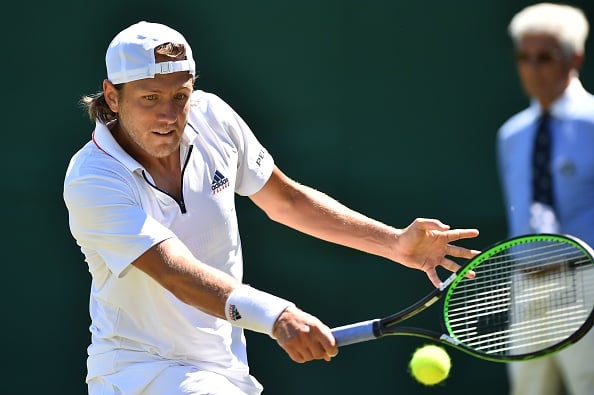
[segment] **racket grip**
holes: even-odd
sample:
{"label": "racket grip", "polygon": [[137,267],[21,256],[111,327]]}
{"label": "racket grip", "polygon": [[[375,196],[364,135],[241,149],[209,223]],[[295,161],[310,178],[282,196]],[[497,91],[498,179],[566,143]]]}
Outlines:
{"label": "racket grip", "polygon": [[338,347],[370,340],[376,339],[374,328],[376,322],[379,322],[379,319],[372,319],[374,320],[365,321],[338,327],[332,329],[332,333],[335,338]]}

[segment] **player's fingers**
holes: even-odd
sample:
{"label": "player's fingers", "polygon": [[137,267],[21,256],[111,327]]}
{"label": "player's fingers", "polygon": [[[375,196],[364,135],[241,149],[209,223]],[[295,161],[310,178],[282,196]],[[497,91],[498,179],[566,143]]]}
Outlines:
{"label": "player's fingers", "polygon": [[288,341],[285,341],[281,344],[285,349],[289,355],[295,362],[302,363],[310,361],[323,359],[329,362],[338,352],[336,342],[330,328],[323,324],[320,320],[313,316],[307,314],[306,324],[300,327],[302,329],[297,334]]}
{"label": "player's fingers", "polygon": [[449,230],[443,233],[445,233],[446,234],[448,242],[451,242],[456,241],[462,239],[474,238],[478,236],[480,232],[476,229],[455,229],[453,230]]}
{"label": "player's fingers", "polygon": [[456,272],[460,267],[460,265],[450,259],[444,258],[440,264],[442,267],[452,272]]}
{"label": "player's fingers", "polygon": [[440,220],[436,219],[420,218],[416,218],[412,224],[416,223],[421,229],[426,230],[433,230],[446,231],[451,228],[450,227],[449,225],[443,224]]}
{"label": "player's fingers", "polygon": [[299,363],[303,363],[307,362],[307,359],[305,355],[301,352],[299,348],[292,346],[283,346],[284,349],[291,359],[295,362]]}
{"label": "player's fingers", "polygon": [[301,353],[297,352],[296,352],[292,354],[289,354],[292,360],[298,363],[304,363],[309,361],[311,359],[309,359]]}
{"label": "player's fingers", "polygon": [[426,272],[425,272],[432,284],[437,288],[439,288],[441,284],[441,281],[435,269],[436,268],[433,268],[426,270]]}
{"label": "player's fingers", "polygon": [[314,360],[318,360],[323,359],[327,361],[330,361],[332,357],[337,356],[338,350],[332,347],[326,348],[320,342],[316,342],[309,345],[303,345],[298,349],[291,350],[289,354],[293,360],[297,362],[302,363]]}
{"label": "player's fingers", "polygon": [[[460,268],[461,266],[455,262],[449,259],[445,258],[441,264],[441,266],[448,270],[452,272],[457,272]],[[467,273],[465,277],[470,278],[475,278],[475,272],[471,270]]]}
{"label": "player's fingers", "polygon": [[332,357],[336,356],[338,354],[338,350],[335,345],[334,347],[327,345],[328,346],[323,345],[325,344],[319,343],[319,347],[313,354],[315,359],[323,359],[327,361],[330,361]]}
{"label": "player's fingers", "polygon": [[336,345],[336,341],[332,333],[328,327],[327,333],[325,333],[326,336],[322,339],[321,344],[325,355],[324,358],[327,362],[338,354],[338,346]]}
{"label": "player's fingers", "polygon": [[454,257],[465,258],[469,259],[472,258],[480,253],[480,251],[476,250],[448,244],[446,248],[446,255],[448,255]]}
{"label": "player's fingers", "polygon": [[330,361],[332,357],[336,356],[338,353],[338,348],[336,344],[336,341],[332,333],[331,329],[324,324],[320,321],[316,319],[316,325],[312,327],[312,333],[314,336],[314,347],[313,354],[316,359],[323,359],[327,361]]}

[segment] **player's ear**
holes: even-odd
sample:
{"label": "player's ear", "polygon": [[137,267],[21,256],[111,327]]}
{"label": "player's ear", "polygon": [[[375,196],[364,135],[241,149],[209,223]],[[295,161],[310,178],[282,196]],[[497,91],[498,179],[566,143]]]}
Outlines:
{"label": "player's ear", "polygon": [[106,102],[110,108],[114,113],[118,113],[119,102],[118,99],[118,91],[116,88],[109,80],[105,79],[103,82],[103,87],[104,97]]}

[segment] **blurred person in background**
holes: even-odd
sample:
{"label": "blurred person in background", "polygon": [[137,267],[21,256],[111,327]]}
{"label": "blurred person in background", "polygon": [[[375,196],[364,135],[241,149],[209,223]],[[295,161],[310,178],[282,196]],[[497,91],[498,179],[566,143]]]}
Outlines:
{"label": "blurred person in background", "polygon": [[[523,90],[530,100],[529,107],[514,115],[503,124],[497,134],[497,153],[498,167],[506,210],[509,236],[531,233],[561,233],[575,236],[594,246],[594,97],[584,89],[579,78],[579,71],[584,61],[584,49],[589,30],[589,24],[582,10],[564,4],[540,3],[525,8],[513,17],[508,28],[514,46],[517,70]],[[508,364],[511,395],[592,395],[594,391],[594,332],[590,332],[575,345],[555,355],[535,360]]]}

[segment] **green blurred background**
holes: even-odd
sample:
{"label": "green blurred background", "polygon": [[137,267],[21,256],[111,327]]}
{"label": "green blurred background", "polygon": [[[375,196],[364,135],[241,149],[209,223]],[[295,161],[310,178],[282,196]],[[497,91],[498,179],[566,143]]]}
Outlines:
{"label": "green blurred background", "polygon": [[[90,278],[84,260],[69,232],[61,194],[64,173],[70,156],[89,139],[93,126],[78,105],[80,96],[99,90],[104,76],[104,52],[113,35],[140,19],[169,24],[183,33],[192,45],[201,74],[196,87],[219,94],[239,112],[273,154],[279,166],[296,179],[327,192],[348,205],[384,222],[405,227],[416,217],[437,217],[455,227],[479,227],[481,237],[460,244],[479,249],[505,236],[505,222],[495,166],[494,141],[497,128],[509,116],[528,105],[518,85],[506,26],[514,13],[532,2],[511,0],[403,1],[304,0],[297,2],[271,1],[109,1],[93,2],[64,0],[53,2],[16,1],[4,13],[1,29],[4,39],[3,61],[5,76],[3,158],[7,176],[3,189],[8,238],[2,291],[5,352],[4,394],[83,394],[89,319],[87,307]],[[245,253],[247,283],[291,299],[332,326],[381,316],[411,304],[432,289],[425,275],[376,258],[310,238],[271,222],[245,198],[239,198],[238,207]],[[435,387],[425,388],[411,380],[406,367],[413,349],[425,343],[421,338],[400,337],[346,347],[332,362],[293,363],[271,338],[250,332],[248,348],[253,374],[263,382],[266,394],[362,394],[377,393],[412,394],[506,394],[507,382],[504,365],[474,359],[449,348],[454,365],[449,380]],[[438,326],[439,308],[415,318],[415,325]],[[581,77],[586,88],[594,90],[594,67],[588,57]],[[573,1],[594,21],[593,1]],[[587,53],[594,54],[594,40],[588,40]]]}

